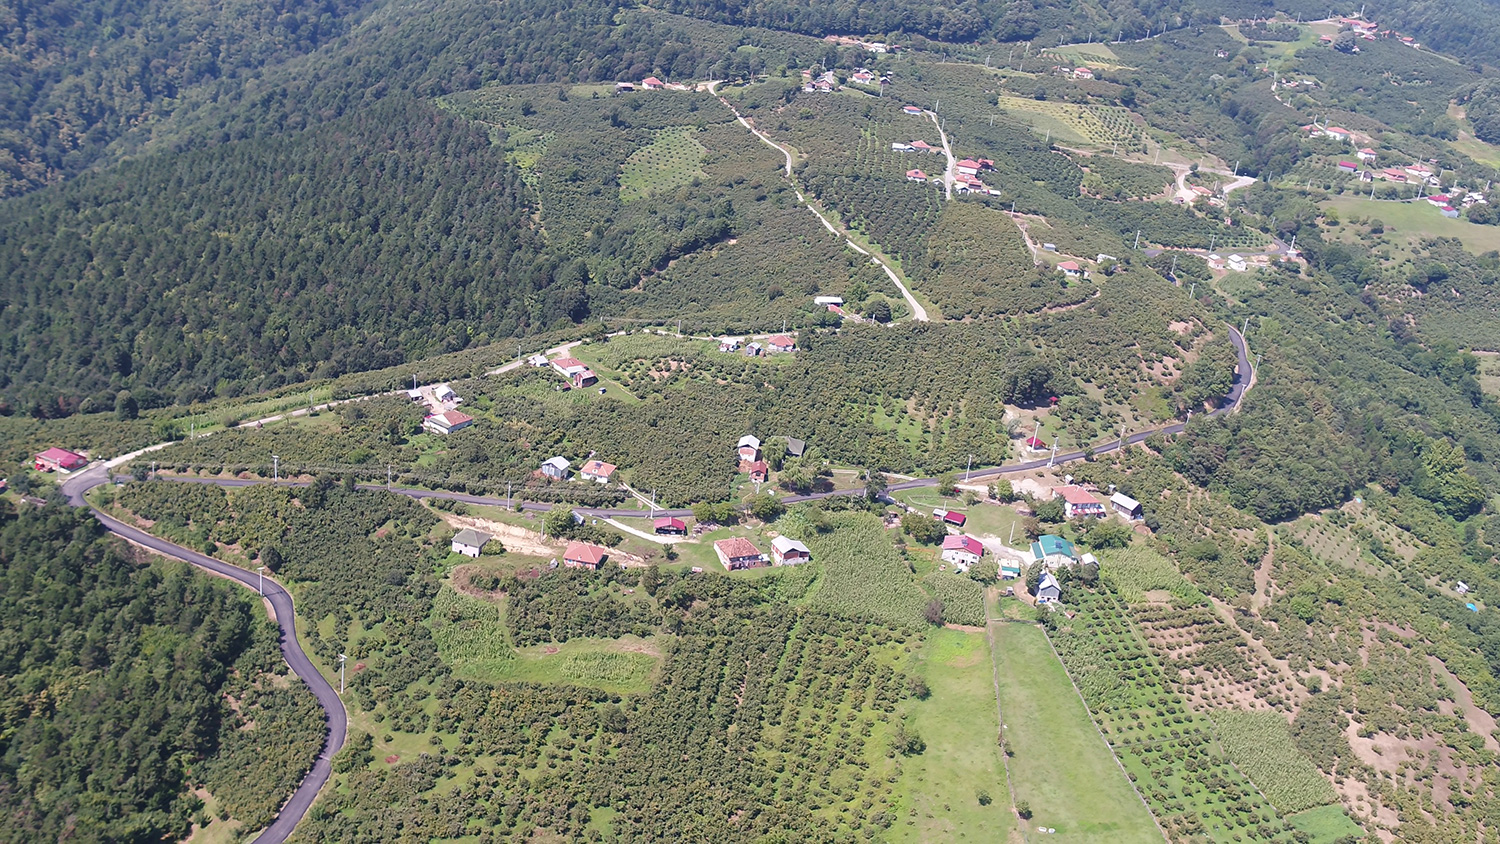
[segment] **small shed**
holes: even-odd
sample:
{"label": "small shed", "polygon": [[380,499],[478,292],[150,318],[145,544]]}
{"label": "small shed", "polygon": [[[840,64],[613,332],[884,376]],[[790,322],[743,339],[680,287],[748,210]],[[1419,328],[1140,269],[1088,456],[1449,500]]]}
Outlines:
{"label": "small shed", "polygon": [[549,478],[560,480],[567,478],[570,466],[570,461],[561,456],[555,456],[542,463],[540,469],[541,474]]}
{"label": "small shed", "polygon": [[687,531],[687,525],[683,519],[672,517],[659,517],[653,520],[653,530],[655,534],[662,535],[685,535]]}
{"label": "small shed", "polygon": [[481,554],[483,547],[494,537],[472,528],[464,528],[455,535],[451,542],[451,551],[472,558],[477,558]]}
{"label": "small shed", "polygon": [[792,437],[786,437],[786,451],[788,456],[795,458],[800,458],[805,454],[806,448],[806,443],[804,440]]}
{"label": "small shed", "polygon": [[811,560],[810,551],[804,543],[785,536],[778,536],[772,540],[772,552],[773,564],[777,566],[802,564]]}
{"label": "small shed", "polygon": [[1142,514],[1142,508],[1140,503],[1134,499],[1119,492],[1115,492],[1110,497],[1110,505],[1115,512],[1128,519],[1133,520],[1141,518]]}

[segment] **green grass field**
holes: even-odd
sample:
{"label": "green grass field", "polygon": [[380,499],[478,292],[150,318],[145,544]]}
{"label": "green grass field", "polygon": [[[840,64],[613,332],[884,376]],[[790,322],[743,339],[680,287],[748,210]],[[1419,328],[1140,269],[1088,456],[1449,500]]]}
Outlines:
{"label": "green grass field", "polygon": [[1403,251],[1408,252],[1423,237],[1450,237],[1459,239],[1470,251],[1479,252],[1500,249],[1500,226],[1474,225],[1461,218],[1445,218],[1428,202],[1399,202],[1363,199],[1352,197],[1337,197],[1325,205],[1336,209],[1344,221],[1341,239],[1356,238],[1365,243],[1364,227],[1352,227],[1347,221],[1354,217],[1380,219],[1385,225],[1384,238]]}
{"label": "green grass field", "polygon": [[1013,96],[1001,96],[998,101],[998,107],[1031,124],[1035,130],[1044,132],[1051,128],[1054,139],[1062,141],[1087,144],[1100,148],[1109,148],[1116,144],[1127,150],[1144,149],[1145,136],[1126,108],[1083,105]]}
{"label": "green grass field", "polygon": [[1483,391],[1500,398],[1500,354],[1490,353],[1478,354],[1479,362],[1479,368],[1477,378]]}
{"label": "green grass field", "polygon": [[1331,844],[1347,836],[1362,837],[1364,832],[1344,811],[1340,805],[1330,805],[1288,816],[1286,820],[1294,828],[1308,833],[1311,837],[1309,844]]}
{"label": "green grass field", "polygon": [[[1015,824],[996,738],[998,726],[985,636],[940,628],[929,631],[926,644],[915,656],[932,694],[926,700],[913,702],[907,726],[921,735],[927,746],[924,754],[902,760],[904,774],[898,788],[904,799],[897,807],[897,822],[889,829],[887,840],[897,842],[966,841],[1003,842]],[[975,792],[984,790],[993,802],[981,807]]]}
{"label": "green grass field", "polygon": [[1047,841],[1111,844],[1161,842],[1160,832],[1095,729],[1084,706],[1039,627],[1027,624],[995,623],[990,625],[994,664],[999,677],[1000,707],[1004,717],[1006,738],[1014,752],[1008,763],[1017,800],[1027,801],[1033,813],[1031,825],[1057,829],[1056,835],[1047,835]]}
{"label": "green grass field", "polygon": [[620,180],[620,198],[623,203],[646,197],[655,192],[668,190],[689,184],[695,179],[705,175],[700,166],[706,148],[693,136],[691,127],[674,127],[659,131],[652,143],[632,153],[623,165]]}

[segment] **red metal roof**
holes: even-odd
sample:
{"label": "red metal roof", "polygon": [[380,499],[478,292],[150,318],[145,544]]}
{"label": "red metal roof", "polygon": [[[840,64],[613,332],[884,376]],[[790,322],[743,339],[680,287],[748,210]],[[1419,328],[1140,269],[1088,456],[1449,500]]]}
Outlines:
{"label": "red metal roof", "polygon": [[564,557],[566,561],[576,562],[596,566],[603,560],[607,553],[605,549],[588,543],[571,541],[565,550]]}
{"label": "red metal roof", "polygon": [[440,414],[436,414],[433,418],[437,419],[444,425],[450,428],[462,424],[473,421],[473,417],[456,410],[451,410]]}
{"label": "red metal roof", "polygon": [[36,458],[57,463],[66,467],[71,464],[87,461],[83,456],[65,449],[55,447],[51,447],[37,454]]}
{"label": "red metal roof", "polygon": [[663,528],[667,528],[681,530],[686,530],[686,524],[682,519],[670,517],[659,517],[654,520],[653,524],[653,528],[658,530]]}
{"label": "red metal roof", "polygon": [[945,511],[944,520],[955,524],[962,527],[966,522],[966,516],[963,514],[956,511]]}
{"label": "red metal roof", "polygon": [[1036,449],[1045,449],[1050,447],[1047,443],[1035,437],[1030,437],[1025,442],[1026,446]]}
{"label": "red metal roof", "polygon": [[984,547],[976,538],[966,535],[951,535],[945,537],[942,546],[942,550],[963,550],[978,556],[982,556],[984,552]]}
{"label": "red metal roof", "polygon": [[1358,165],[1352,162],[1346,161],[1339,161],[1338,164],[1339,167],[1345,167],[1353,169],[1357,169]]}
{"label": "red metal roof", "polygon": [[767,339],[768,345],[784,347],[790,347],[795,345],[795,341],[791,338],[785,335],[774,335]]}

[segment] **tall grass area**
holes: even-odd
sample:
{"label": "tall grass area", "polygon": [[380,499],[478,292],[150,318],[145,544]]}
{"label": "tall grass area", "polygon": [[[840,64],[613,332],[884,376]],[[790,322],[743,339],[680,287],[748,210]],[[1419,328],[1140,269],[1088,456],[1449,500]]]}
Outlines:
{"label": "tall grass area", "polygon": [[1335,802],[1338,798],[1332,786],[1305,756],[1296,751],[1285,719],[1279,713],[1220,710],[1209,713],[1221,745],[1234,763],[1261,791],[1279,811],[1292,813]]}
{"label": "tall grass area", "polygon": [[812,602],[847,617],[872,618],[903,625],[923,624],[922,613],[928,599],[916,581],[907,563],[895,549],[878,517],[865,513],[830,514],[831,531],[806,537],[814,560],[825,570]]}
{"label": "tall grass area", "polygon": [[1185,578],[1171,561],[1150,548],[1138,546],[1101,553],[1101,575],[1112,584],[1122,600],[1130,604],[1144,602],[1147,592],[1166,591],[1181,602],[1200,603],[1205,600],[1203,594]]}

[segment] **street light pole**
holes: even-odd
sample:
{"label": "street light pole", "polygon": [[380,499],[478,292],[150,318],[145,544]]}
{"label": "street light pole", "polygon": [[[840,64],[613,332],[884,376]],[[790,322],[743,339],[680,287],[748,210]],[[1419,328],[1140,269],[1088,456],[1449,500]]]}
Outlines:
{"label": "street light pole", "polygon": [[273,482],[279,482],[279,456],[274,454],[273,455]]}
{"label": "street light pole", "polygon": [[340,664],[340,695],[343,695],[345,691],[345,662],[347,658],[345,654],[341,653],[338,656]]}
{"label": "street light pole", "polygon": [[262,596],[264,596],[264,572],[266,568],[264,565],[258,567],[259,576],[258,593]]}

